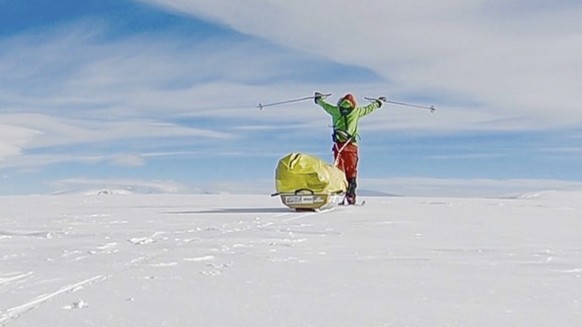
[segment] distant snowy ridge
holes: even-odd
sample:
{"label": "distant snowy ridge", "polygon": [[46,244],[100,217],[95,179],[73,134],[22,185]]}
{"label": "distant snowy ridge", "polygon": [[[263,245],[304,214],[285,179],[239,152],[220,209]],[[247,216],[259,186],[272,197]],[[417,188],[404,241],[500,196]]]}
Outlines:
{"label": "distant snowy ridge", "polygon": [[541,198],[553,195],[555,195],[558,191],[553,190],[549,190],[547,191],[533,192],[529,192],[521,195],[517,198],[524,199],[532,199]]}
{"label": "distant snowy ridge", "polygon": [[565,199],[572,199],[574,200],[578,199],[582,199],[582,190],[545,190],[547,191],[529,192],[521,195],[515,198],[522,199],[539,199],[544,200]]}
{"label": "distant snowy ridge", "polygon": [[93,190],[85,192],[84,195],[129,195],[134,194],[136,193],[129,190],[119,189],[102,189],[100,190]]}
{"label": "distant snowy ridge", "polygon": [[92,189],[88,190],[73,190],[56,192],[51,195],[89,195],[87,196],[96,195],[126,195],[137,194],[139,193],[126,189]]}
{"label": "distant snowy ridge", "polygon": [[184,191],[184,187],[181,185],[172,181],[149,181],[129,179],[96,179],[96,180],[80,178],[72,178],[58,181],[54,183],[54,188],[62,190],[54,193],[52,195],[63,194],[90,195],[116,195],[139,194],[172,194],[179,193]]}

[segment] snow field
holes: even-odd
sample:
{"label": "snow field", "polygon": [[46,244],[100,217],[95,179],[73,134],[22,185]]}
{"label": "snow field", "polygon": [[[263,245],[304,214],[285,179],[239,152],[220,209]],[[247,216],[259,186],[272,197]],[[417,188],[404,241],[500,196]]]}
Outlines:
{"label": "snow field", "polygon": [[547,192],[514,199],[484,199],[368,197],[364,207],[342,207],[320,213],[294,212],[281,205],[278,199],[265,196],[220,195],[80,195],[0,197],[0,326],[580,326],[582,322],[582,206],[580,193]]}

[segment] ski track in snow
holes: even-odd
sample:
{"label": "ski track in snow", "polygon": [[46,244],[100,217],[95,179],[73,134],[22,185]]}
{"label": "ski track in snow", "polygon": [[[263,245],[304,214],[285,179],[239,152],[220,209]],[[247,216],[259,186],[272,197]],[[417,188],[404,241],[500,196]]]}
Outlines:
{"label": "ski track in snow", "polygon": [[22,280],[27,278],[33,274],[33,272],[29,272],[27,273],[23,273],[9,274],[4,276],[0,276],[0,287]]}
{"label": "ski track in snow", "polygon": [[103,276],[99,275],[87,279],[77,283],[65,286],[55,292],[43,295],[40,296],[23,304],[13,307],[9,308],[1,313],[0,314],[0,326],[3,326],[7,323],[18,318],[27,312],[36,308],[58,296],[64,293],[77,291],[83,288],[92,284],[107,279]]}
{"label": "ski track in snow", "polygon": [[17,237],[28,238],[32,238],[49,239],[55,237],[55,234],[50,232],[44,232],[42,231],[36,232],[14,231],[4,230],[0,230],[0,238],[10,238]]}

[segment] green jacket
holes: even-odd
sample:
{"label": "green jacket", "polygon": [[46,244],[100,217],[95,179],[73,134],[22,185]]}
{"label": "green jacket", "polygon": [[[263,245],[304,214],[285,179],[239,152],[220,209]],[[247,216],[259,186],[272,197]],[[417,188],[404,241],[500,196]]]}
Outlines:
{"label": "green jacket", "polygon": [[[345,115],[342,114],[339,107],[331,104],[322,99],[321,99],[315,103],[321,106],[324,110],[332,116],[332,120],[334,132],[334,140],[341,142],[346,142],[351,136],[351,143],[357,146],[357,139],[359,138],[358,129],[358,122],[360,118],[373,112],[382,106],[381,102],[377,101],[371,103],[363,107],[357,107],[352,109]],[[349,134],[346,138],[345,133]]]}

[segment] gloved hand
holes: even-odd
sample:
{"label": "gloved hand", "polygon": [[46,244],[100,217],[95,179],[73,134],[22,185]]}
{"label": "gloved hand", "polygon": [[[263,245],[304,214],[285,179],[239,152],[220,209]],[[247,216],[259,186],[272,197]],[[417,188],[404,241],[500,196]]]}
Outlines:
{"label": "gloved hand", "polygon": [[377,102],[380,108],[387,100],[388,99],[384,96],[379,97],[377,98]]}
{"label": "gloved hand", "polygon": [[314,94],[314,101],[317,105],[322,98],[323,100],[323,94],[317,91]]}

